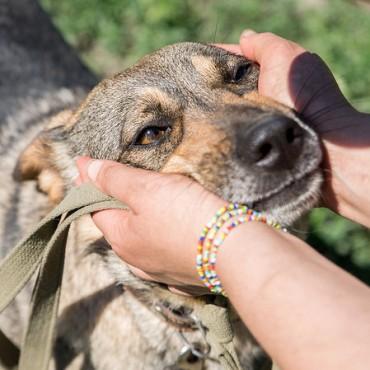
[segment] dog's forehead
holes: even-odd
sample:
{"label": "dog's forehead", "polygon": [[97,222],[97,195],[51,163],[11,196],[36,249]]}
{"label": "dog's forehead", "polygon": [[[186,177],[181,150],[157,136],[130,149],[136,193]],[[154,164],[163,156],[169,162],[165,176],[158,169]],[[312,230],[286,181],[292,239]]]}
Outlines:
{"label": "dog's forehead", "polygon": [[128,69],[119,76],[122,83],[134,91],[141,87],[154,86],[164,89],[179,86],[192,88],[200,82],[220,76],[223,69],[230,68],[234,64],[241,60],[246,60],[243,57],[232,54],[225,50],[212,45],[186,42],[170,45],[144,57],[140,60],[135,65]]}
{"label": "dog's forehead", "polygon": [[[201,108],[205,110],[211,110],[220,102],[220,98],[225,91],[229,91],[230,86],[225,89],[228,80],[237,67],[246,61],[244,57],[230,53],[225,50],[212,45],[208,45],[197,43],[178,43],[163,48],[144,57],[131,67],[112,77],[102,81],[89,97],[87,104],[93,109],[100,107],[100,113],[105,112],[111,116],[113,110],[120,113],[121,117],[137,114],[141,111],[148,111],[150,107],[155,107],[164,102],[173,105],[172,111],[178,110]],[[249,83],[244,84],[243,93],[255,89],[256,81],[256,73],[251,73]]]}
{"label": "dog's forehead", "polygon": [[232,54],[221,48],[217,47],[213,45],[197,43],[186,42],[184,43],[179,43],[167,46],[162,48],[151,54],[146,57],[149,58],[157,58],[166,64],[173,64],[175,67],[182,63],[186,64],[190,62],[193,56],[202,56],[207,57],[214,60],[218,62],[225,62],[231,58],[239,59],[243,57]]}

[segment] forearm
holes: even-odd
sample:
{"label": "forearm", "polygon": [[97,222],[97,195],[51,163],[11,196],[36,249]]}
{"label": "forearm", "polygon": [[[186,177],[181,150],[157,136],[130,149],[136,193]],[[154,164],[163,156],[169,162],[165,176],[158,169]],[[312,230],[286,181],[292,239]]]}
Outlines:
{"label": "forearm", "polygon": [[321,134],[323,138],[325,151],[324,174],[326,178],[324,193],[324,199],[325,204],[338,213],[346,217],[364,225],[370,228],[370,115],[354,112],[347,117],[343,117],[342,122],[337,122],[333,130],[326,130]]}
{"label": "forearm", "polygon": [[[284,370],[322,369],[329,370],[365,369],[369,367],[370,357],[368,350],[370,327],[370,289],[319,255],[303,242],[289,235],[278,235],[277,232],[261,224],[246,224],[233,231],[219,251],[218,262],[218,271],[225,289],[243,320],[266,349]],[[249,245],[248,240],[254,241]]]}

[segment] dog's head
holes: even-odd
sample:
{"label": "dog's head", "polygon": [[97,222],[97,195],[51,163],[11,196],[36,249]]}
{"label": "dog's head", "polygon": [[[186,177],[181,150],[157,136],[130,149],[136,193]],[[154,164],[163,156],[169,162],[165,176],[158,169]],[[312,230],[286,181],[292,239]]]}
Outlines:
{"label": "dog's head", "polygon": [[[217,47],[191,43],[183,43],[164,48],[144,58],[133,67],[100,83],[76,110],[62,112],[53,118],[45,129],[22,154],[18,166],[18,174],[25,179],[38,178],[39,188],[48,193],[53,202],[59,201],[77,173],[74,158],[79,155],[88,155],[94,158],[110,159],[138,167],[171,173],[179,173],[191,177],[226,200],[251,204],[254,208],[266,211],[283,224],[289,225],[314,205],[318,197],[321,175],[319,168],[321,152],[317,135],[288,108],[257,94],[258,67],[247,60]],[[93,237],[94,227],[90,221],[88,227],[89,241],[77,239],[81,250],[85,250],[86,244],[92,243],[94,251],[100,254],[117,281],[123,283],[150,305],[158,302],[180,312],[184,306],[190,308],[203,304],[203,300],[176,296],[152,283],[142,281],[131,274],[126,265],[107,248]],[[263,356],[253,345],[248,353],[260,363]],[[244,358],[247,350],[244,346]]]}
{"label": "dog's head", "polygon": [[182,43],[166,47],[144,58],[135,65],[123,72],[101,82],[75,111],[64,112],[53,119],[47,128],[22,155],[18,169],[23,178],[39,177],[41,188],[45,189],[54,200],[58,200],[69,185],[76,170],[72,159],[79,155],[88,155],[95,158],[116,160],[136,167],[187,175],[227,200],[251,204],[257,209],[264,210],[286,225],[292,223],[315,204],[321,182],[320,166],[321,152],[317,135],[288,108],[256,94],[258,67],[243,57],[235,55],[217,47],[193,43]]}

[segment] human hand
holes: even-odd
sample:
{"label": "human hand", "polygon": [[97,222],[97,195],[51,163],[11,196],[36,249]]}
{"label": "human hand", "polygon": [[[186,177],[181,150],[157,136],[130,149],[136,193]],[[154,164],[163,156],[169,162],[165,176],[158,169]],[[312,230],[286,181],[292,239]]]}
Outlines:
{"label": "human hand", "polygon": [[218,45],[234,53],[243,54],[260,65],[259,93],[277,100],[295,110],[319,133],[324,145],[324,161],[323,165],[324,173],[326,179],[322,193],[322,200],[324,205],[342,215],[370,227],[370,200],[367,196],[367,190],[370,183],[370,176],[367,170],[370,166],[370,120],[369,115],[363,114],[355,110],[342,94],[332,74],[326,65],[318,56],[307,51],[299,45],[270,33],[256,33],[252,31],[245,31],[241,36],[239,45]]}
{"label": "human hand", "polygon": [[260,76],[258,84],[259,94],[272,98],[286,105],[300,113],[308,123],[312,124],[320,133],[332,128],[337,127],[339,122],[354,112],[353,108],[342,94],[331,72],[318,55],[309,52],[299,45],[271,33],[256,33],[248,29],[240,36],[240,45],[220,44],[218,45],[234,53],[241,54],[260,65]]}
{"label": "human hand", "polygon": [[86,157],[81,157],[77,162],[82,183],[90,181],[102,191],[128,205],[130,211],[124,211],[115,209],[100,211],[93,214],[93,219],[96,225],[102,232],[114,251],[130,266],[131,271],[141,278],[148,280],[154,280],[169,285],[169,290],[182,291],[193,294],[204,294],[208,292],[198,277],[196,269],[196,250],[197,240],[204,225],[225,202],[193,181],[183,176],[157,173],[133,168],[111,161],[94,161]]}

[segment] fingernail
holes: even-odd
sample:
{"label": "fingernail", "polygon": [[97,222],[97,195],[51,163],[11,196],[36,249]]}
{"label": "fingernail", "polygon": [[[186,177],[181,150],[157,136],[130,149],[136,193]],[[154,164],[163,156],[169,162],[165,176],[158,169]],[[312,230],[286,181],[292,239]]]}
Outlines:
{"label": "fingernail", "polygon": [[103,164],[103,162],[99,160],[93,160],[88,164],[87,173],[89,177],[92,181],[95,181],[101,168]]}
{"label": "fingernail", "polygon": [[257,33],[255,31],[250,29],[247,29],[243,31],[241,35],[241,38],[247,37],[252,35]]}

